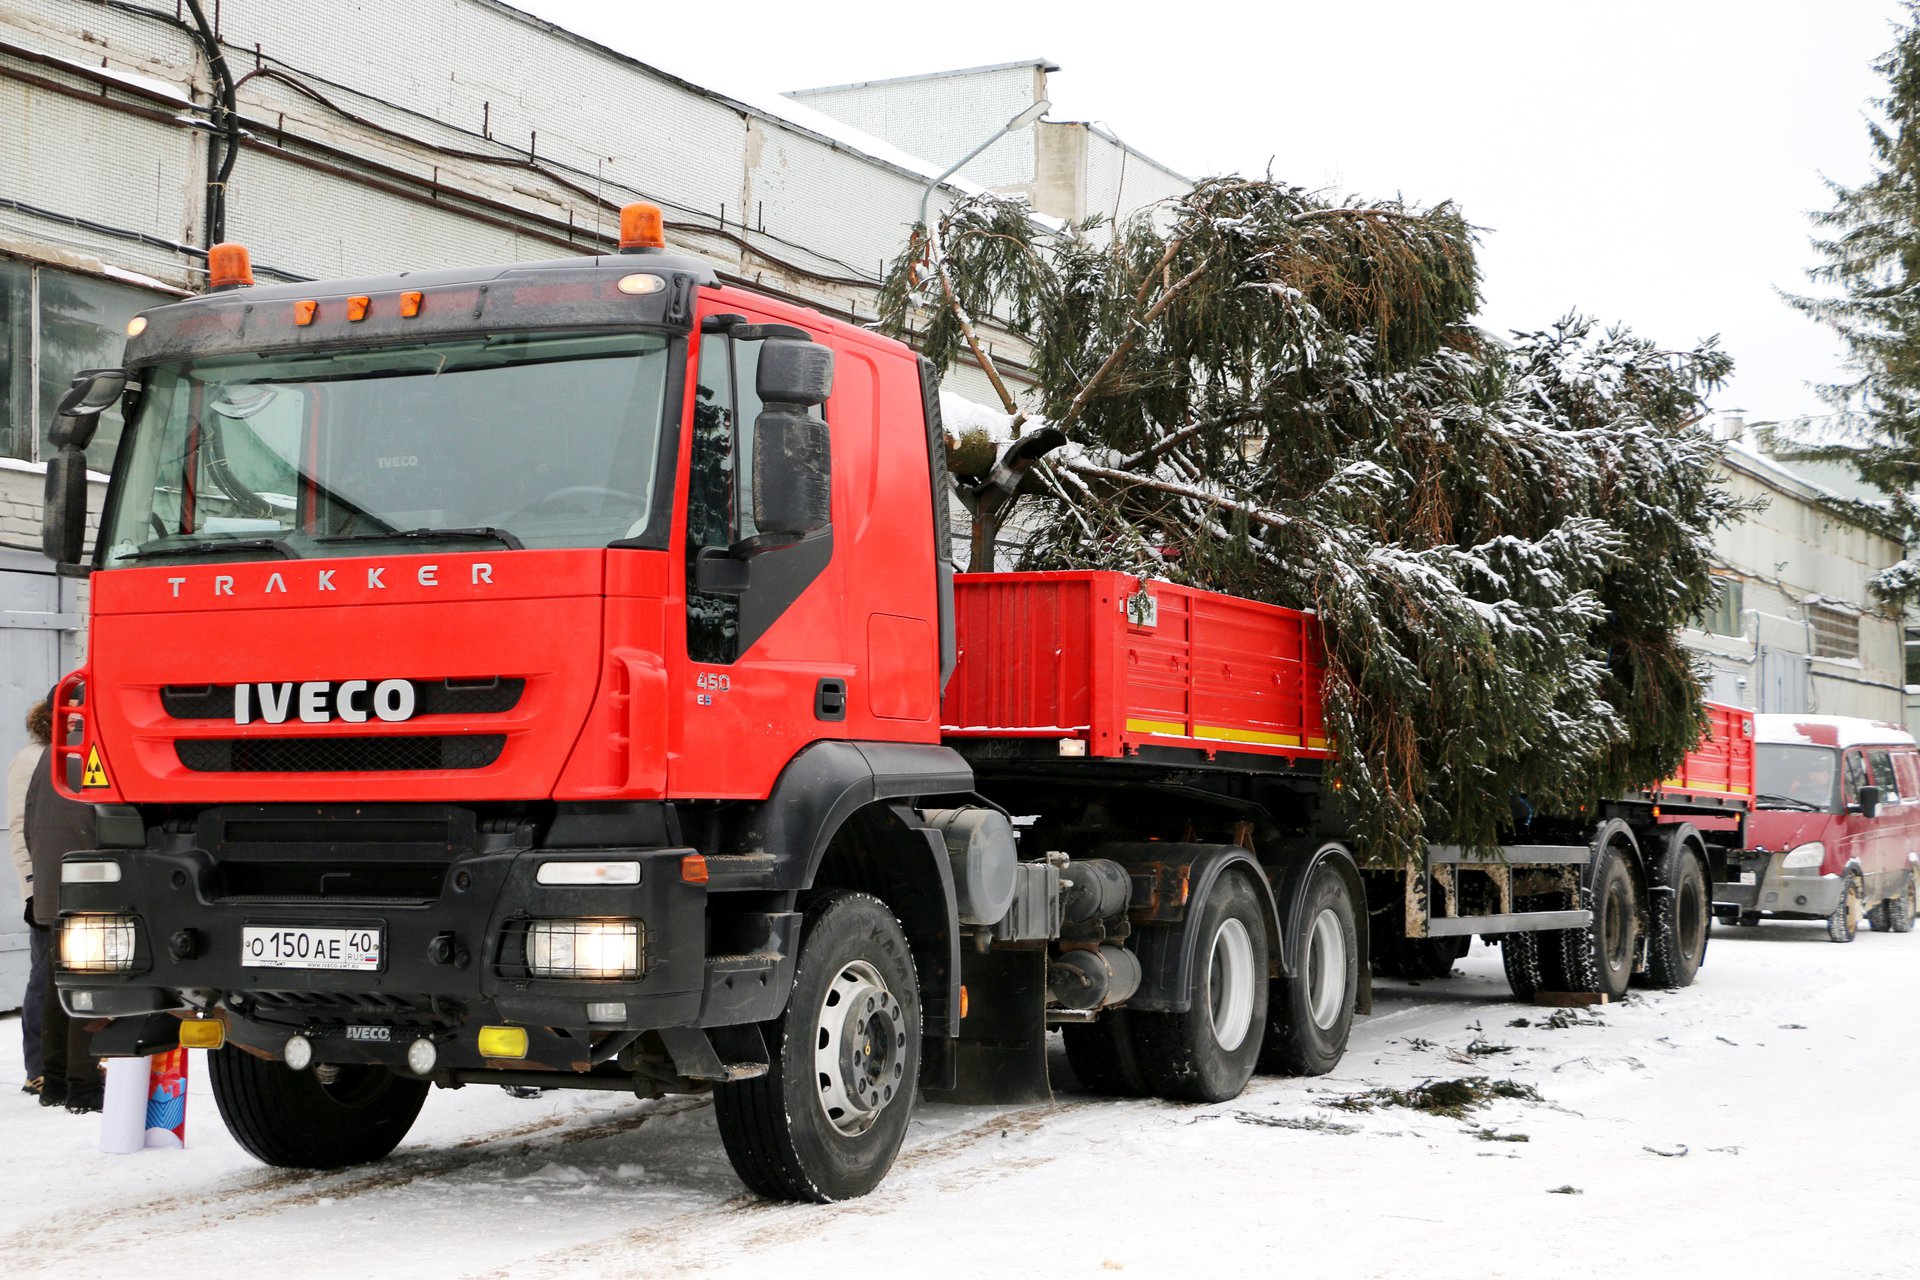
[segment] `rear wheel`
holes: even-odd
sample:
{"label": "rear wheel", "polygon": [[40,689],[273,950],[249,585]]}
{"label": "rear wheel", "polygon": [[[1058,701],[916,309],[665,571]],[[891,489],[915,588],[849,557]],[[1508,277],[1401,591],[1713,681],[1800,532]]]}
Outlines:
{"label": "rear wheel", "polygon": [[1844,891],[1839,903],[1827,919],[1827,929],[1830,941],[1837,943],[1852,943],[1856,938],[1864,911],[1864,884],[1857,873],[1849,873],[1845,878]]}
{"label": "rear wheel", "polygon": [[231,1044],[208,1053],[211,1088],[222,1119],[237,1142],[262,1162],[279,1167],[325,1170],[382,1160],[403,1140],[422,1107],[430,1086],[427,1081],[406,1078],[377,1065],[343,1065],[329,1069],[330,1082],[323,1083],[319,1070],[296,1071],[281,1062],[258,1058]]}
{"label": "rear wheel", "polygon": [[1239,1095],[1251,1076],[1260,1052],[1268,1005],[1268,935],[1260,898],[1245,876],[1230,872],[1216,881],[1200,911],[1196,931],[1199,943],[1189,984],[1190,1008],[1179,1013],[1132,1013],[1137,1062],[1154,1095],[1173,1100],[1217,1103]]}
{"label": "rear wheel", "polygon": [[1609,844],[1598,854],[1592,873],[1590,907],[1594,918],[1589,928],[1563,931],[1562,955],[1566,981],[1563,990],[1600,992],[1617,1001],[1629,990],[1640,940],[1640,905],[1638,887],[1618,846]]}
{"label": "rear wheel", "polygon": [[1304,922],[1293,976],[1273,980],[1264,1048],[1259,1059],[1259,1069],[1269,1074],[1320,1075],[1331,1070],[1344,1054],[1352,1024],[1359,983],[1359,949],[1354,901],[1346,879],[1331,865],[1322,862],[1305,888],[1302,909],[1296,917]]}
{"label": "rear wheel", "polygon": [[868,894],[837,891],[818,896],[806,912],[794,982],[784,1014],[765,1026],[771,1054],[769,1073],[755,1079],[717,1085],[713,1095],[722,1142],[738,1175],[752,1190],[773,1198],[826,1202],[861,1196],[877,1185],[891,1166],[911,1118],[920,1052],[920,1005],[915,968],[901,926],[886,905]]}
{"label": "rear wheel", "polygon": [[1667,893],[1655,896],[1649,941],[1649,982],[1656,987],[1681,988],[1691,985],[1704,958],[1711,928],[1711,898],[1704,867],[1690,847],[1675,853],[1668,875]]}
{"label": "rear wheel", "polygon": [[1530,1001],[1539,990],[1546,989],[1543,983],[1541,935],[1535,932],[1517,932],[1503,935],[1500,940],[1503,968],[1511,991],[1515,998],[1522,1001]]}
{"label": "rear wheel", "polygon": [[1910,874],[1902,892],[1891,902],[1889,914],[1890,931],[1894,933],[1907,933],[1913,930],[1916,918],[1916,887],[1914,877]]}

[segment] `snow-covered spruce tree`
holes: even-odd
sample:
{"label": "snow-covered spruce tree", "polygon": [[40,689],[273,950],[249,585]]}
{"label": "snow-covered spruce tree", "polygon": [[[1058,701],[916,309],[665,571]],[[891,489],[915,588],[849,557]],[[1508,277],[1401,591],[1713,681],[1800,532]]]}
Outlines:
{"label": "snow-covered spruce tree", "polygon": [[[1846,504],[1849,514],[1912,546],[1920,537],[1920,351],[1920,3],[1908,0],[1894,47],[1873,65],[1888,83],[1888,94],[1873,101],[1878,116],[1867,121],[1874,176],[1856,188],[1829,181],[1834,207],[1814,215],[1814,247],[1824,261],[1808,275],[1828,292],[1788,296],[1789,304],[1837,332],[1845,342],[1852,379],[1819,389],[1835,413],[1830,420],[1797,424],[1776,434],[1776,446],[1789,458],[1843,462],[1888,496],[1886,505]],[[1920,563],[1910,559],[1878,575],[1873,588],[1884,600],[1903,604],[1920,601]]]}
{"label": "snow-covered spruce tree", "polygon": [[[1049,236],[1018,206],[985,198],[960,205],[943,222],[939,262],[919,238],[891,268],[882,313],[889,329],[914,333],[942,369],[974,341],[970,317],[991,311],[1033,346],[1035,416],[1071,441],[1027,473],[1021,489],[1047,507],[1024,548],[1024,567],[1099,567],[1160,576],[1320,612],[1328,651],[1327,712],[1339,781],[1367,857],[1403,862],[1432,837],[1492,846],[1517,802],[1563,813],[1668,775],[1702,730],[1697,677],[1675,634],[1708,600],[1710,531],[1737,511],[1714,472],[1719,447],[1696,425],[1704,394],[1730,367],[1711,343],[1679,354],[1578,318],[1498,343],[1469,326],[1478,290],[1471,229],[1451,206],[1335,205],[1275,182],[1207,181],[1171,210],[1170,227],[1137,217],[1101,246],[1078,229]],[[955,458],[963,483],[983,467]]]}

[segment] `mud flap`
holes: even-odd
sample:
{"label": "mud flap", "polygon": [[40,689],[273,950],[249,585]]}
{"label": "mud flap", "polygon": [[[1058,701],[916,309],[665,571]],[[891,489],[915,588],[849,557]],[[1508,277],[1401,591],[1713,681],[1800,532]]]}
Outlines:
{"label": "mud flap", "polygon": [[1045,1009],[1047,996],[1045,949],[997,950],[982,954],[969,949],[963,952],[960,976],[967,993],[968,1014],[960,1023],[959,1038],[953,1042],[954,1084],[951,1089],[928,1089],[930,1100],[976,1105],[1044,1102],[1052,1100],[1048,1081]]}

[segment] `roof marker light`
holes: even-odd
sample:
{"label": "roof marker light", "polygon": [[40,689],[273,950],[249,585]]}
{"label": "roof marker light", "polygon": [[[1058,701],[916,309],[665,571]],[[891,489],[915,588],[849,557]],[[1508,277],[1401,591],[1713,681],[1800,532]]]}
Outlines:
{"label": "roof marker light", "polygon": [[646,295],[659,292],[665,288],[665,281],[658,275],[636,273],[621,277],[617,283],[617,288],[621,293],[631,295]]}
{"label": "roof marker light", "polygon": [[399,313],[403,318],[414,318],[420,314],[423,301],[423,294],[419,291],[407,291],[400,294]]}
{"label": "roof marker light", "polygon": [[311,324],[315,317],[317,309],[317,302],[313,300],[299,300],[294,305],[294,318],[296,326],[306,326]]}
{"label": "roof marker light", "polygon": [[619,249],[623,253],[644,253],[662,251],[665,246],[663,213],[659,206],[646,203],[631,203],[621,208]]}
{"label": "roof marker light", "polygon": [[145,316],[136,316],[127,321],[126,332],[128,337],[138,337],[146,331],[149,322]]}
{"label": "roof marker light", "polygon": [[347,317],[350,322],[358,322],[364,320],[368,312],[370,300],[366,295],[358,295],[347,298]]}
{"label": "roof marker light", "polygon": [[211,247],[207,252],[209,288],[215,290],[252,286],[255,282],[250,263],[250,255],[245,246],[229,241]]}

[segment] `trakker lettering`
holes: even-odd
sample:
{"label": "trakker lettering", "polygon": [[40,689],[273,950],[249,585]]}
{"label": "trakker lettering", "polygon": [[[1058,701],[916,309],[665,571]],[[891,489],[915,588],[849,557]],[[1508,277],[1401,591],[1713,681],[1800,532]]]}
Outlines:
{"label": "trakker lettering", "polygon": [[417,698],[410,680],[388,679],[376,683],[356,679],[336,683],[323,681],[237,684],[234,690],[234,723],[243,725],[257,721],[276,725],[293,718],[305,723],[325,723],[335,720],[350,723],[365,723],[370,717],[389,722],[407,721],[415,714]]}
{"label": "trakker lettering", "polygon": [[[341,589],[335,578],[343,571],[337,568],[316,569],[310,582],[297,572],[290,585],[286,571],[277,570],[269,574],[259,592],[263,595],[290,593],[297,590],[319,592],[336,592]],[[391,572],[401,576],[409,572],[419,586],[437,588],[448,584],[440,577],[441,567],[437,562],[405,566],[380,565],[367,567],[364,572],[364,589],[371,591],[388,589],[386,575]],[[204,580],[209,594],[222,597],[236,597],[236,576],[222,573]],[[475,562],[469,565],[468,586],[494,585],[494,566],[488,562]],[[196,579],[185,576],[169,576],[166,580],[172,598],[179,599]]]}

